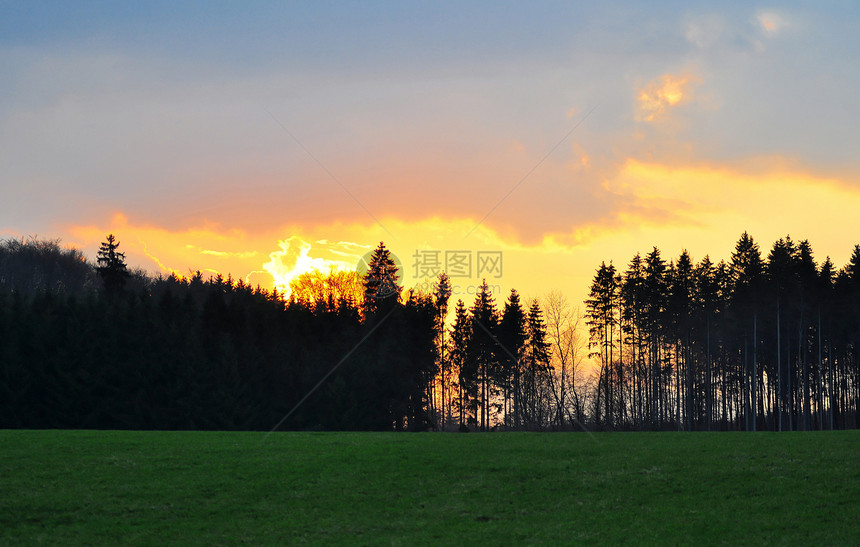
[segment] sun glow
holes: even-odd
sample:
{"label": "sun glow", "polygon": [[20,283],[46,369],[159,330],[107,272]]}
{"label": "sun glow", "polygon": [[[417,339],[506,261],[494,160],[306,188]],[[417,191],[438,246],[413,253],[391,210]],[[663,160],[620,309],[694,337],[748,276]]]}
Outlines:
{"label": "sun glow", "polygon": [[[614,213],[614,226],[610,222],[591,244],[603,248],[606,259],[627,260],[634,253],[655,245],[672,255],[687,247],[697,258],[706,253],[727,259],[732,244],[743,231],[747,231],[765,247],[788,233],[793,237],[809,240],[819,260],[828,255],[838,264],[844,263],[853,247],[860,224],[856,212],[860,207],[860,191],[845,181],[803,171],[778,158],[760,160],[755,165],[737,166],[700,164],[694,165],[675,165],[629,159],[606,187],[623,204]],[[630,242],[639,242],[635,249]]]}
{"label": "sun glow", "polygon": [[[303,274],[316,270],[327,273],[333,270],[354,271],[360,258],[369,250],[369,246],[343,240],[333,241],[313,237],[313,232],[295,227],[279,227],[259,233],[223,228],[218,224],[210,223],[181,230],[176,230],[132,222],[124,213],[116,213],[107,224],[67,227],[66,232],[72,235],[71,245],[88,249],[92,255],[107,233],[114,233],[119,238],[129,264],[180,277],[186,276],[198,270],[206,274],[232,275],[250,284],[269,289],[276,288],[282,295],[289,296],[291,281]],[[348,234],[352,227],[341,227]]]}
{"label": "sun glow", "polygon": [[640,121],[653,122],[660,118],[668,109],[690,99],[692,95],[691,86],[698,83],[698,79],[690,75],[678,76],[666,74],[658,79],[652,81],[637,93],[637,100],[638,112],[637,117]]}
{"label": "sun glow", "polygon": [[[132,221],[124,214],[115,214],[107,223],[66,227],[64,237],[92,258],[107,233],[118,235],[129,264],[165,274],[187,275],[191,272],[230,274],[249,283],[290,296],[290,283],[303,274],[317,269],[326,275],[331,269],[354,272],[359,260],[381,241],[402,261],[405,289],[432,290],[433,275],[425,272],[430,256],[447,266],[448,254],[463,254],[473,261],[469,275],[452,278],[466,304],[483,277],[499,288],[494,297],[502,303],[511,287],[527,298],[538,297],[555,288],[564,291],[580,306],[596,266],[607,260],[622,265],[634,254],[656,245],[670,257],[687,248],[698,260],[707,252],[715,259],[726,258],[739,234],[747,230],[765,247],[786,233],[810,240],[820,261],[828,254],[836,264],[843,264],[856,241],[860,195],[853,180],[816,175],[779,156],[736,165],[635,159],[630,157],[602,182],[599,190],[609,205],[604,214],[584,220],[572,216],[568,225],[525,238],[517,231],[484,223],[467,238],[479,219],[454,216],[406,220],[392,216],[380,217],[385,229],[372,222],[276,225],[259,232],[236,230],[212,222],[179,230]],[[479,253],[500,253],[499,271],[479,271]],[[588,154],[574,146],[574,162]],[[590,169],[590,160],[581,159],[582,169]]]}
{"label": "sun glow", "polygon": [[[290,293],[290,283],[301,275],[316,270],[323,272],[328,272],[332,270],[342,270],[349,271],[355,269],[358,258],[352,262],[311,257],[310,253],[312,245],[296,236],[280,241],[278,243],[280,249],[269,254],[270,260],[261,267],[274,278],[274,285],[277,290],[288,297]],[[342,251],[336,251],[337,254],[345,255]],[[319,243],[328,244],[323,241]]]}

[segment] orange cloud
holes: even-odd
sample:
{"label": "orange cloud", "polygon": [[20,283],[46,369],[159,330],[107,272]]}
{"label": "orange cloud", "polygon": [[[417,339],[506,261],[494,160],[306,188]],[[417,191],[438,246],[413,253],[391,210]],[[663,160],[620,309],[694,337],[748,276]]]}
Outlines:
{"label": "orange cloud", "polygon": [[[242,230],[232,229],[226,230],[212,223],[179,230],[131,222],[125,214],[117,213],[104,225],[71,226],[66,229],[76,245],[85,249],[93,257],[100,243],[109,232],[118,236],[129,265],[167,274],[185,275],[198,270],[214,274],[232,275],[254,285],[258,284],[269,289],[274,287],[288,295],[290,280],[315,268],[325,272],[332,268],[351,270],[370,246],[343,241],[331,242],[325,239],[314,240],[311,230],[294,227],[271,228],[265,233],[251,234]],[[351,227],[339,226],[333,229],[334,234],[355,232]]]}
{"label": "orange cloud", "polygon": [[844,263],[857,240],[860,224],[856,211],[860,210],[860,191],[841,180],[805,171],[778,158],[754,166],[674,165],[627,160],[618,175],[607,183],[607,190],[614,193],[622,205],[609,223],[617,223],[592,242],[600,246],[603,239],[639,239],[641,249],[651,245],[680,249],[686,247],[701,253],[728,254],[732,243],[742,231],[747,230],[765,246],[788,233],[798,238],[809,239],[820,259],[829,254],[837,264]]}
{"label": "orange cloud", "polygon": [[[503,296],[511,286],[504,271],[515,272],[520,281],[527,275],[534,260],[515,258],[534,249],[503,237],[487,226],[478,226],[469,238],[465,237],[478,221],[473,218],[446,219],[435,217],[413,221],[387,217],[380,219],[390,233],[386,233],[375,223],[337,223],[313,226],[290,226],[273,228],[264,234],[250,234],[241,230],[224,229],[214,223],[178,231],[134,222],[119,212],[103,225],[69,226],[66,231],[88,256],[94,256],[99,244],[109,232],[118,236],[129,265],[167,274],[185,275],[193,271],[227,274],[267,288],[275,287],[288,295],[290,280],[316,268],[326,273],[330,268],[349,270],[355,269],[360,258],[381,241],[399,258],[404,270],[403,284],[407,288],[431,289],[433,279],[416,265],[416,257],[437,252],[444,263],[445,251],[464,251],[472,257],[472,267],[468,274],[455,280],[459,290],[466,294],[480,283],[482,275],[498,282],[498,296]],[[489,251],[514,254],[498,272],[480,271],[477,253]],[[548,266],[544,271],[548,274],[554,270]]]}
{"label": "orange cloud", "polygon": [[571,144],[570,151],[572,155],[572,160],[567,163],[569,169],[574,172],[580,173],[590,167],[592,162],[591,158],[584,148],[579,143],[575,142]]}
{"label": "orange cloud", "polygon": [[788,27],[789,23],[781,14],[773,11],[760,11],[755,15],[755,20],[763,31],[770,36],[774,36],[783,30]]}
{"label": "orange cloud", "polygon": [[[230,257],[249,258],[257,256],[259,254],[257,251],[241,252],[231,252],[214,250],[204,249],[197,249],[201,254],[219,257]],[[194,248],[193,246],[189,246],[189,248]]]}
{"label": "orange cloud", "polygon": [[688,101],[692,98],[692,87],[699,83],[699,79],[691,75],[677,76],[670,74],[665,74],[658,79],[654,80],[638,91],[636,96],[637,108],[637,121],[653,122],[659,119],[671,108]]}
{"label": "orange cloud", "polygon": [[[93,254],[108,233],[116,234],[129,264],[167,274],[183,275],[196,270],[234,275],[259,269],[259,249],[265,249],[266,239],[236,229],[224,230],[217,224],[209,223],[180,230],[174,230],[154,225],[133,223],[124,213],[115,213],[107,223],[96,225],[79,225],[67,227],[66,231],[71,237],[71,242]],[[271,287],[271,279],[257,279],[261,284]]]}
{"label": "orange cloud", "polygon": [[[819,260],[829,254],[837,265],[844,265],[860,231],[860,193],[841,178],[828,177],[805,171],[789,161],[765,161],[755,165],[676,164],[628,159],[603,181],[601,189],[612,209],[592,217],[567,216],[567,229],[558,228],[562,222],[541,225],[542,237],[523,241],[516,229],[500,230],[485,224],[472,231],[480,217],[458,215],[412,219],[390,216],[379,217],[386,230],[371,221],[350,223],[338,222],[271,227],[260,234],[225,228],[213,223],[177,230],[133,222],[120,213],[101,225],[72,226],[65,233],[92,258],[107,233],[117,234],[130,264],[167,273],[187,274],[191,270],[230,273],[256,285],[287,291],[290,280],[311,269],[354,268],[359,257],[382,241],[400,259],[404,270],[403,286],[432,289],[432,278],[417,264],[435,253],[444,264],[446,251],[464,251],[474,259],[470,275],[456,278],[457,296],[470,304],[475,286],[486,276],[500,304],[514,287],[525,297],[538,297],[555,288],[566,292],[573,302],[583,302],[595,267],[605,259],[623,268],[632,255],[656,245],[671,259],[687,247],[697,261],[707,252],[716,260],[727,258],[738,235],[746,229],[766,248],[784,234],[810,239]],[[501,251],[503,266],[497,274],[477,271],[477,252]]]}
{"label": "orange cloud", "polygon": [[[353,255],[339,251],[333,251],[343,256],[352,258],[352,260],[334,260],[309,256],[313,245],[295,235],[287,239],[278,241],[279,250],[269,253],[269,261],[262,265],[263,269],[270,274],[274,280],[275,288],[287,296],[290,292],[290,282],[301,275],[316,269],[325,273],[332,269],[349,271],[355,269],[357,262],[361,255]],[[356,244],[344,242],[343,246],[347,248],[356,247]],[[326,240],[320,240],[322,244],[329,245]]]}

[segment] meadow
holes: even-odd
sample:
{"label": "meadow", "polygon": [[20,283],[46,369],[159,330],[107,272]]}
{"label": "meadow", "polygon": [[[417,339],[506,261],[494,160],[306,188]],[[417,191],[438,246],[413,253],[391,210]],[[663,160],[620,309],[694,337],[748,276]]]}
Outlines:
{"label": "meadow", "polygon": [[860,544],[860,432],[745,433],[494,433],[482,434],[312,433],[79,431],[5,431],[0,431],[0,544],[116,543],[225,544],[295,543],[336,544],[543,544],[572,543],[729,544]]}

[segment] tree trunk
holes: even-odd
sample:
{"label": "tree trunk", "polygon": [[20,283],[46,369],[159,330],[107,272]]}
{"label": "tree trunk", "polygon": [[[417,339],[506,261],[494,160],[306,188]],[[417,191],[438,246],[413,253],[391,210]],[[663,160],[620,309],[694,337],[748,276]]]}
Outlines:
{"label": "tree trunk", "polygon": [[757,355],[757,313],[754,314],[753,335],[753,349],[752,372],[752,430],[754,433],[757,429],[757,416],[758,378]]}

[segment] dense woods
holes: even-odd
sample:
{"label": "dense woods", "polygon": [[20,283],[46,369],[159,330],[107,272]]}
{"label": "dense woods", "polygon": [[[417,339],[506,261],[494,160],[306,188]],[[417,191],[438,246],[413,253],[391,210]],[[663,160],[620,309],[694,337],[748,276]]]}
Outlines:
{"label": "dense woods", "polygon": [[127,268],[118,239],[108,235],[93,265],[78,250],[62,248],[57,241],[10,240],[0,243],[0,428],[23,428],[444,430],[721,429],[769,430],[856,428],[860,387],[856,349],[860,343],[860,245],[846,267],[837,270],[828,258],[817,265],[809,242],[779,239],[764,258],[757,244],[745,232],[727,262],[712,263],[707,256],[695,264],[687,252],[668,262],[657,249],[633,258],[623,272],[601,263],[592,283],[584,317],[558,293],[525,302],[515,289],[500,303],[484,281],[472,302],[451,302],[451,283],[443,273],[431,294],[400,288],[395,261],[382,243],[375,249],[364,277],[352,272],[310,272],[293,281],[289,298],[226,276],[154,276]]}
{"label": "dense woods", "polygon": [[696,265],[685,250],[676,260],[665,261],[657,247],[644,256],[635,255],[622,273],[612,263],[599,266],[586,301],[591,350],[599,365],[597,389],[591,401],[591,420],[608,428],[708,430],[712,429],[777,430],[857,428],[860,382],[857,358],[860,345],[860,245],[856,246],[848,265],[837,271],[828,257],[818,266],[809,241],[794,242],[789,236],[776,241],[765,258],[751,236],[742,234],[728,262],[713,263],[707,255]]}
{"label": "dense woods", "polygon": [[[355,297],[329,291],[323,298],[284,301],[280,295],[228,277],[150,277],[140,273],[116,274],[125,270],[113,240],[102,247],[98,269],[87,263],[78,251],[62,249],[55,241],[6,241],[0,253],[0,428],[270,429],[306,396],[282,427],[293,429],[398,429],[426,427],[424,388],[435,369],[434,312],[429,296],[410,295],[400,302],[395,296],[370,312]],[[317,389],[313,388],[334,368],[334,372]]]}

